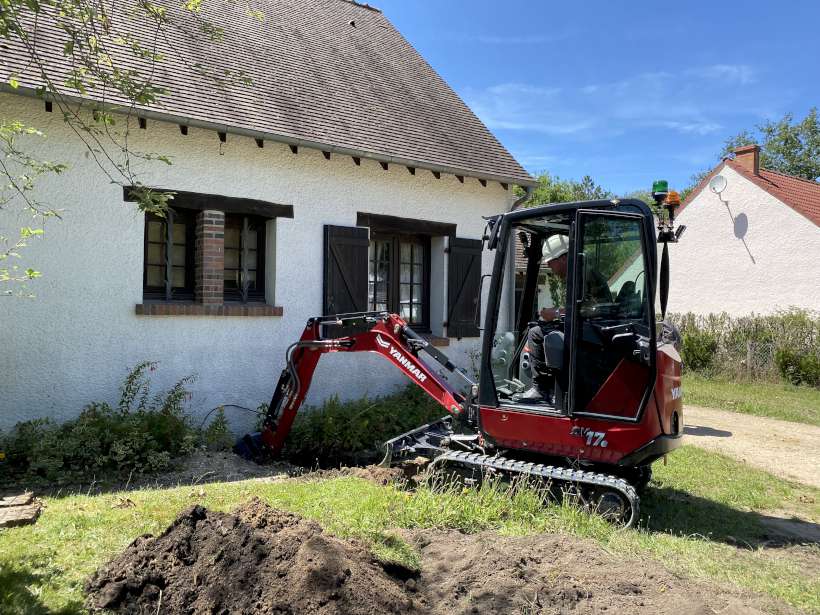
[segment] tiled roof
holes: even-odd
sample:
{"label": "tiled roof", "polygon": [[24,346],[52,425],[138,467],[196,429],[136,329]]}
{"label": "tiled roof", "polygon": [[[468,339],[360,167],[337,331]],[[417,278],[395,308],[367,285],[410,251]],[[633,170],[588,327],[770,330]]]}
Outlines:
{"label": "tiled roof", "polygon": [[820,227],[820,183],[760,168],[759,175],[755,175],[745,167],[732,160],[726,159],[707,175],[690,193],[679,211],[683,210],[708,184],[709,180],[713,177],[726,165]]}
{"label": "tiled roof", "polygon": [[[273,140],[310,145],[398,163],[415,162],[419,167],[511,183],[528,185],[535,182],[468,107],[379,11],[347,0],[261,0],[252,4],[265,18],[250,17],[245,2],[203,3],[203,18],[224,28],[224,37],[218,41],[184,35],[169,26],[169,40],[157,40],[157,51],[167,56],[155,68],[155,83],[169,89],[149,110],[171,119],[186,119],[221,130],[253,133]],[[19,39],[0,39],[0,84],[16,73],[23,89],[32,90],[42,83]],[[62,51],[67,37],[47,19],[38,20],[37,45],[55,82],[62,83],[70,68]],[[111,2],[113,30],[131,32],[147,46],[154,44],[149,22],[130,16],[131,2]],[[194,17],[171,0],[153,2],[164,6],[172,22],[196,32]],[[244,72],[253,82],[245,86],[235,79],[220,87],[194,64],[199,63],[211,74],[224,75],[224,71]],[[124,67],[139,65],[132,53],[112,45],[114,63]],[[101,90],[91,91],[89,97],[100,99]],[[128,101],[107,98],[107,102],[123,104]]]}

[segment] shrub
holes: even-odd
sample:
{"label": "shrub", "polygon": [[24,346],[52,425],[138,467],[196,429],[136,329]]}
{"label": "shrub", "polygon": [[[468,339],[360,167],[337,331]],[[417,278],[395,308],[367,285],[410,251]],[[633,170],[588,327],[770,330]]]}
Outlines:
{"label": "shrub", "polygon": [[214,418],[207,427],[202,432],[202,439],[205,445],[209,450],[216,451],[230,450],[234,443],[235,438],[231,431],[224,411],[224,407],[220,406],[217,410]]}
{"label": "shrub", "polygon": [[398,394],[377,398],[365,398],[342,403],[336,396],[331,398],[318,408],[304,409],[294,422],[293,428],[285,444],[283,455],[295,463],[325,467],[377,461],[381,453],[379,447],[381,443],[404,432],[442,417],[446,412],[420,389],[412,384]]}
{"label": "shrub", "polygon": [[59,424],[50,419],[38,419],[18,423],[6,436],[0,436],[0,448],[5,454],[3,481],[52,482],[83,481],[93,478],[118,478],[130,475],[155,472],[167,469],[172,459],[191,452],[196,444],[196,432],[182,406],[190,396],[186,387],[194,378],[184,377],[165,393],[152,395],[147,374],[157,368],[155,363],[143,362],[130,371],[121,389],[120,399],[115,409],[105,402],[88,404],[76,419]]}
{"label": "shrub", "polygon": [[804,384],[812,386],[820,386],[820,358],[813,354],[802,352],[797,352],[790,349],[782,348],[777,350],[775,357],[776,364],[782,377],[789,382],[796,385]]}
{"label": "shrub", "polygon": [[670,315],[670,319],[679,327],[683,341],[682,352],[685,369],[706,372],[737,380],[749,379],[777,381],[783,378],[791,382],[799,381],[804,384],[820,385],[812,375],[815,371],[813,367],[820,361],[820,314],[793,308],[776,314],[734,317],[725,313],[704,315],[686,314]]}
{"label": "shrub", "polygon": [[698,371],[706,371],[712,366],[717,348],[717,339],[710,333],[698,330],[690,330],[682,335],[681,354],[683,362],[687,369]]}

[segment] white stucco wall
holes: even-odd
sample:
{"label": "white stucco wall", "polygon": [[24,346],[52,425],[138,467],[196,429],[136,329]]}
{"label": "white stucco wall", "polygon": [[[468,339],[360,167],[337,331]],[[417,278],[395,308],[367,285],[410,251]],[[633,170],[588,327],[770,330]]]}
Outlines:
{"label": "white stucco wall", "polygon": [[679,243],[670,245],[671,275],[669,312],[719,313],[725,311],[731,314],[768,313],[791,305],[820,311],[820,227],[781,202],[729,167],[725,165],[720,172],[727,180],[727,187],[719,197],[706,188],[681,212],[677,222],[688,227]]}
{"label": "white stucco wall", "polygon": [[[283,318],[135,316],[135,305],[142,302],[144,218],[131,203],[123,203],[121,187],[109,183],[56,113],[46,114],[40,102],[0,93],[0,117],[20,119],[49,135],[43,144],[31,139],[42,156],[70,164],[68,173],[40,183],[37,197],[62,210],[63,221],[49,221],[44,237],[25,249],[25,263],[43,272],[43,277],[27,284],[35,298],[3,298],[3,325],[0,337],[0,429],[24,419],[46,416],[62,419],[76,415],[87,402],[118,399],[118,389],[129,367],[143,360],[160,361],[154,384],[165,387],[186,374],[197,374],[189,409],[196,415],[225,402],[251,407],[268,401],[284,362],[285,347],[299,337],[306,319],[322,312],[323,224],[354,226],[359,211],[457,224],[458,237],[480,238],[485,222],[481,216],[506,210],[514,196],[494,181],[483,187],[475,180],[442,175],[440,181],[420,168],[414,177],[401,165],[383,171],[377,162],[364,160],[357,167],[349,157],[334,155],[329,162],[317,151],[302,148],[296,156],[285,145],[268,142],[260,150],[252,139],[230,135],[221,149],[216,133],[193,128],[183,137],[176,126],[149,121],[147,130],[132,130],[130,147],[170,155],[174,165],[140,163],[140,179],[144,184],[181,190],[254,198],[294,206],[294,218],[275,221],[275,262],[268,262],[270,272],[275,271],[275,303],[285,308]],[[334,392],[345,398],[386,393],[405,382],[396,369],[378,356],[334,354],[322,358],[307,402],[315,404]],[[432,329],[441,332],[445,300],[444,241],[433,241],[433,281]],[[461,366],[469,368],[467,353],[478,340],[453,341],[445,351]],[[25,226],[25,218],[14,219],[0,212],[0,229]],[[234,428],[246,429],[250,419],[236,413]],[[494,253],[484,253],[483,271],[490,273]]]}

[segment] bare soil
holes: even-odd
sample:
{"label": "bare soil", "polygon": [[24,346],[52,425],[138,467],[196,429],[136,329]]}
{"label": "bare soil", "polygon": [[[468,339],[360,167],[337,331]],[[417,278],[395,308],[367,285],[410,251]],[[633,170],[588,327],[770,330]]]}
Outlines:
{"label": "bare soil", "polygon": [[229,514],[209,511],[197,505],[183,512],[162,535],[138,537],[122,554],[96,572],[86,583],[89,609],[113,609],[123,613],[213,613],[315,615],[403,613],[436,615],[467,614],[635,614],[704,615],[744,613],[794,613],[790,608],[766,598],[679,579],[653,560],[625,559],[606,552],[595,543],[564,536],[503,537],[489,532],[473,535],[450,532],[413,531],[404,536],[418,547],[422,562],[421,572],[378,563],[362,544],[326,535],[318,524],[253,500]]}
{"label": "bare soil", "polygon": [[775,419],[687,405],[684,410],[685,430],[685,442],[699,447],[729,455],[753,466],[784,478],[820,488],[820,427]]}
{"label": "bare soil", "polygon": [[218,451],[198,450],[182,460],[181,465],[176,469],[153,478],[152,482],[165,486],[199,484],[213,482],[227,482],[251,479],[282,479],[303,473],[304,470],[281,461],[267,464],[259,464],[241,457],[229,451]]}
{"label": "bare soil", "polygon": [[362,545],[325,535],[318,524],[288,513],[272,509],[257,499],[229,514],[209,511],[199,505],[189,508],[159,537],[144,536],[136,539],[120,556],[99,570],[87,583],[88,607],[113,609],[122,613],[256,613],[332,615],[344,613],[357,614],[411,612],[412,604],[401,582],[387,575]]}

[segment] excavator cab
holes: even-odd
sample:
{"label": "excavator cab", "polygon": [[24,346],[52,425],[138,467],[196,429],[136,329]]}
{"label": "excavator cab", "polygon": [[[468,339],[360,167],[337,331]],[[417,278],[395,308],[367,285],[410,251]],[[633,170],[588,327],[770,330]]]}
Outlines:
{"label": "excavator cab", "polygon": [[[661,219],[657,236],[653,211],[642,201],[617,199],[552,205],[510,212],[493,220],[487,247],[497,250],[485,319],[481,375],[478,396],[478,423],[485,440],[519,458],[538,455],[589,468],[600,469],[643,483],[653,461],[678,445],[682,429],[682,406],[680,402],[680,357],[670,335],[670,326],[656,322],[657,240],[676,241],[670,221]],[[502,318],[504,302],[512,298],[512,318]],[[661,302],[665,310],[665,288],[661,285]],[[661,263],[668,271],[667,253]],[[513,276],[503,274],[513,268]]]}
{"label": "excavator cab", "polygon": [[[486,377],[482,379],[482,404],[530,412],[568,416],[585,415],[635,420],[653,383],[654,366],[652,348],[654,344],[654,263],[656,258],[652,214],[642,202],[606,202],[556,205],[506,214],[499,229],[496,267],[503,271],[508,260],[514,263],[514,293],[506,292],[506,296],[514,296],[514,319],[497,319],[500,309],[487,309],[488,351],[484,352]],[[500,275],[491,289],[489,302],[503,302],[505,279]]]}

